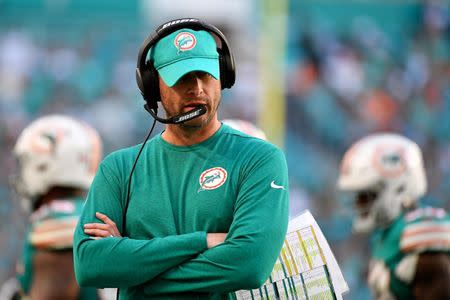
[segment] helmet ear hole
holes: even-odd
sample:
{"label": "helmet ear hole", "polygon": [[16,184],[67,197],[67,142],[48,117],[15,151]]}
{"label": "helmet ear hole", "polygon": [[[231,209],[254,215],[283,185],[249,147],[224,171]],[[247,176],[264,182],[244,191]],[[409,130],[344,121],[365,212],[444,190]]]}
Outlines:
{"label": "helmet ear hole", "polygon": [[48,167],[48,165],[46,164],[39,164],[36,169],[37,169],[38,172],[43,172],[47,171]]}
{"label": "helmet ear hole", "polygon": [[397,186],[396,193],[398,194],[402,194],[405,190],[406,189],[404,184],[400,185],[398,188]]}

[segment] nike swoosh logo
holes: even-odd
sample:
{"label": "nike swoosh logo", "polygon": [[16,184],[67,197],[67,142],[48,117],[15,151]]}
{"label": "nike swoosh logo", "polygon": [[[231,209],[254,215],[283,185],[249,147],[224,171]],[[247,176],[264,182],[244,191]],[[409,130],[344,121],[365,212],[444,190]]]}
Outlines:
{"label": "nike swoosh logo", "polygon": [[275,184],[275,181],[272,181],[270,185],[272,188],[276,189],[280,189],[285,190],[284,186],[282,186]]}

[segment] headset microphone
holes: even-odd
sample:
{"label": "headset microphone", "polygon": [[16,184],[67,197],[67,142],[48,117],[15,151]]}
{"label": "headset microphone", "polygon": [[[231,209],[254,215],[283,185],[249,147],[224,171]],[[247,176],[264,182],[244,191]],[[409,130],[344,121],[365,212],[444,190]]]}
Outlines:
{"label": "headset microphone", "polygon": [[166,124],[179,124],[193,119],[202,115],[206,113],[207,109],[206,109],[205,105],[200,105],[195,107],[195,108],[184,113],[167,119],[161,118],[157,116],[157,111],[154,110],[148,107],[147,103],[144,107],[152,116],[154,119],[161,123]]}

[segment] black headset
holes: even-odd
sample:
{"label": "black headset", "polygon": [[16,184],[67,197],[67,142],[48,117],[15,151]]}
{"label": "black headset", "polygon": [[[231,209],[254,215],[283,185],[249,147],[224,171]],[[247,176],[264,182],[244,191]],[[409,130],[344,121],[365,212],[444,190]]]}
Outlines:
{"label": "black headset", "polygon": [[160,101],[160,96],[158,74],[156,70],[152,59],[147,60],[147,56],[150,49],[162,38],[180,29],[185,28],[195,30],[204,30],[209,32],[215,37],[219,38],[220,42],[216,41],[219,58],[221,89],[230,88],[234,85],[236,75],[234,58],[229,46],[227,39],[219,29],[212,25],[195,18],[184,18],[170,21],[163,24],[158,27],[155,32],[145,39],[140,48],[138,56],[136,71],[136,80],[140,91],[146,103],[144,106],[147,110],[151,109],[157,111],[157,102]]}

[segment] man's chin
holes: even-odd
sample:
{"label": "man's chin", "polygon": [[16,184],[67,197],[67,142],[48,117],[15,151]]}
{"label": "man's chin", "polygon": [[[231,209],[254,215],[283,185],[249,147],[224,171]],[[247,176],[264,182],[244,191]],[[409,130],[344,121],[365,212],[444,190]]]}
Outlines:
{"label": "man's chin", "polygon": [[197,118],[181,123],[180,126],[185,128],[198,129],[203,127],[207,124],[206,119],[204,119],[201,117],[197,117]]}

